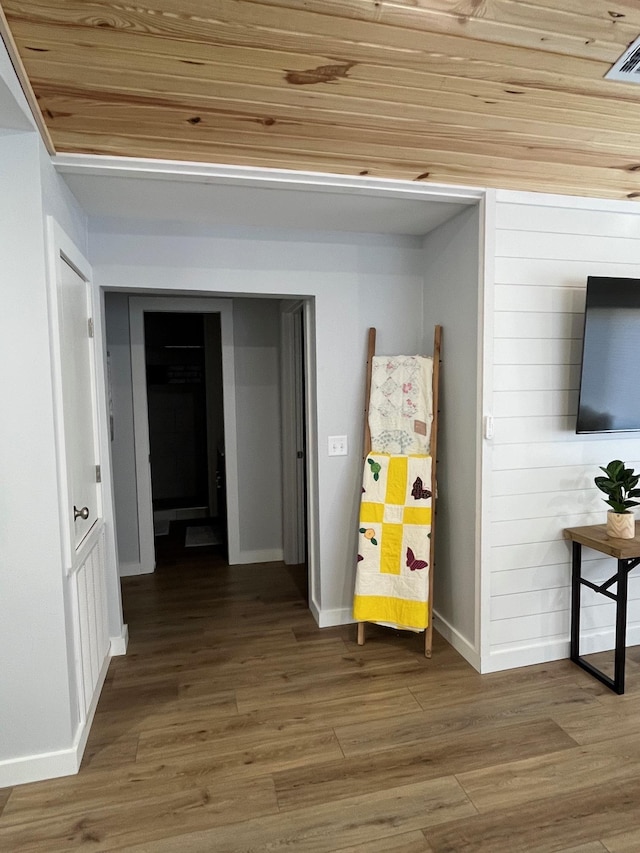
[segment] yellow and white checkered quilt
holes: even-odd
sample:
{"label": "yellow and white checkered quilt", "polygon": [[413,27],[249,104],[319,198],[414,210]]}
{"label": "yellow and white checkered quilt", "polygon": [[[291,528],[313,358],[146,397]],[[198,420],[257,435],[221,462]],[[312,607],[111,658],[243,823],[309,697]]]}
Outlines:
{"label": "yellow and white checkered quilt", "polygon": [[407,456],[371,453],[365,459],[359,529],[358,560],[354,601],[354,618],[359,621],[375,622],[422,631],[428,624],[429,563],[431,519],[431,457],[424,455]]}

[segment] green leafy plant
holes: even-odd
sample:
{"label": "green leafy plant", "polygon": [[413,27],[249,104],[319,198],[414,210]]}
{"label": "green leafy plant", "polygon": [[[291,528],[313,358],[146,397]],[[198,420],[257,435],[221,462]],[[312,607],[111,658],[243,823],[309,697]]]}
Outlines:
{"label": "green leafy plant", "polygon": [[636,488],[640,479],[640,475],[636,474],[632,468],[626,468],[623,462],[619,460],[613,460],[605,467],[599,466],[601,470],[607,475],[595,477],[595,485],[609,497],[604,501],[617,513],[627,513],[631,507],[639,505],[638,501],[631,499],[640,496],[640,489]]}

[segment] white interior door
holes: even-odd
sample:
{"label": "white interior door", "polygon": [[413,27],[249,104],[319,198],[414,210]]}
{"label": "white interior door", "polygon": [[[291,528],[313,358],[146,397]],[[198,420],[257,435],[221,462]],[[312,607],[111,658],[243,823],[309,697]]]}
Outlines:
{"label": "white interior door", "polygon": [[97,472],[98,458],[98,446],[96,428],[93,338],[91,312],[91,297],[89,283],[64,256],[60,255],[57,267],[56,285],[59,329],[62,402],[64,427],[69,522],[71,526],[71,545],[74,550],[78,548],[100,515],[100,498]]}

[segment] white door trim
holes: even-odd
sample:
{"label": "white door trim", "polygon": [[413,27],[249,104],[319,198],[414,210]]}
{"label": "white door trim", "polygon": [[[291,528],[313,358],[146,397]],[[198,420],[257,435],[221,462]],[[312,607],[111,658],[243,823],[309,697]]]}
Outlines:
{"label": "white door trim", "polygon": [[129,298],[129,309],[131,344],[131,363],[133,395],[134,435],[140,559],[141,573],[150,572],[155,569],[155,555],[151,480],[149,463],[149,435],[144,338],[144,311],[160,312],[219,313],[221,320],[224,431],[225,435],[225,473],[226,479],[228,558],[229,564],[240,563],[239,508],[234,352],[233,345],[233,311],[231,299],[204,297],[137,296]]}
{"label": "white door trim", "polygon": [[[304,324],[304,302],[300,300],[285,300],[282,305],[280,318],[281,348],[280,378],[281,384],[282,450],[283,502],[283,545],[284,563],[298,565],[305,561],[306,551],[304,524],[304,495],[301,491],[298,474],[299,466],[296,455],[299,448],[298,435],[301,425],[306,435],[306,417],[300,425],[300,405],[302,401],[298,399],[301,383],[296,367],[296,361],[300,359],[301,349],[295,327],[297,322]],[[304,465],[306,471],[306,459]]]}

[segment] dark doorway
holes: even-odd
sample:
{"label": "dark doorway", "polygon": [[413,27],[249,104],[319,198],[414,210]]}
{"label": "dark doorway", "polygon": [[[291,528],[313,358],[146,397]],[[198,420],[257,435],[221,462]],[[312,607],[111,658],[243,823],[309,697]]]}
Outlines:
{"label": "dark doorway", "polygon": [[220,338],[220,315],[178,312],[145,312],[145,350],[152,492],[156,542],[169,533],[171,524],[178,522],[195,544],[223,544],[226,528],[224,513],[224,439],[222,401],[222,376]]}

